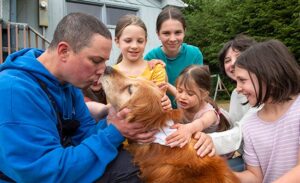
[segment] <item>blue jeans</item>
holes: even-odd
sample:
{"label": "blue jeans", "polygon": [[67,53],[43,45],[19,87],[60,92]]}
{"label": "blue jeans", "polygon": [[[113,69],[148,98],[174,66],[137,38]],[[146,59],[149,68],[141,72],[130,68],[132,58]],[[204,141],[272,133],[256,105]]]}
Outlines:
{"label": "blue jeans", "polygon": [[227,160],[228,163],[230,167],[233,171],[240,172],[245,170],[245,167],[243,158],[240,156],[241,157],[237,157],[232,159]]}

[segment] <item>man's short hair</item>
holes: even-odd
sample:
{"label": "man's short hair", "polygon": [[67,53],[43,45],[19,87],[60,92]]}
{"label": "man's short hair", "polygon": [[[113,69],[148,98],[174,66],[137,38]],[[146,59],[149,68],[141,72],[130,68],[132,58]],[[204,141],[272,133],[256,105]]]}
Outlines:
{"label": "man's short hair", "polygon": [[58,24],[54,33],[53,39],[49,45],[49,49],[54,49],[60,43],[58,42],[64,41],[68,43],[70,45],[74,52],[78,52],[79,51],[84,47],[88,46],[93,35],[95,34],[99,34],[108,39],[112,39],[111,33],[103,23],[95,17],[93,16],[82,13],[71,13],[67,15],[66,15]]}

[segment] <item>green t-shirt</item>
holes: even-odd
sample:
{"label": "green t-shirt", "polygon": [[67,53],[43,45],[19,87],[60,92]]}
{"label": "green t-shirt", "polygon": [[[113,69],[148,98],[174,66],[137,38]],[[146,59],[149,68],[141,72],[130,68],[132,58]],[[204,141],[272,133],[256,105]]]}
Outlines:
{"label": "green t-shirt", "polygon": [[[166,66],[166,70],[168,78],[169,83],[170,83],[175,86],[175,82],[181,71],[190,65],[195,64],[203,65],[203,56],[201,52],[198,47],[190,45],[183,43],[180,50],[179,54],[174,58],[168,58],[162,49],[162,46],[153,49],[149,52],[148,52],[144,58],[144,59],[149,61],[153,59],[159,59],[165,62]],[[176,102],[173,97],[169,96],[172,102],[172,106],[176,108]]]}

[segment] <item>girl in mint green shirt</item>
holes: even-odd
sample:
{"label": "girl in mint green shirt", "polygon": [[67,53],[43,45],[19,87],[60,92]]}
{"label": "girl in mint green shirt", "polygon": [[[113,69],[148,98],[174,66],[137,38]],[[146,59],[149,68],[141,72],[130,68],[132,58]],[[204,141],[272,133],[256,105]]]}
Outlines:
{"label": "girl in mint green shirt", "polygon": [[[159,59],[163,61],[166,65],[166,70],[168,78],[168,82],[173,85],[175,84],[175,80],[183,69],[190,65],[195,64],[203,65],[203,56],[201,52],[198,47],[182,43],[185,35],[186,24],[183,16],[179,9],[172,7],[170,7],[163,10],[159,15],[157,19],[156,26],[157,35],[161,41],[162,45],[152,50],[145,55],[145,60]],[[171,100],[173,108],[176,108],[176,103],[173,96],[169,96]]]}

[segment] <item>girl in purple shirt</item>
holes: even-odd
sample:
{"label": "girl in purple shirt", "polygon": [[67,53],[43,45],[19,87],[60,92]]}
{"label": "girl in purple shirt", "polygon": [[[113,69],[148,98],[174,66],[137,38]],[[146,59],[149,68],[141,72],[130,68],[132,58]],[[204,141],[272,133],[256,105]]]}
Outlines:
{"label": "girl in purple shirt", "polygon": [[235,73],[237,84],[237,92],[246,96],[248,103],[252,106],[256,107],[263,106],[260,110],[247,118],[242,128],[244,141],[244,153],[243,157],[246,164],[246,171],[235,174],[240,178],[241,182],[262,182],[266,183],[273,182],[300,182],[300,153],[299,149],[300,145],[300,99],[299,95],[300,91],[300,70],[299,66],[284,44],[276,40],[271,40],[254,45],[241,54],[238,58],[235,64]]}

